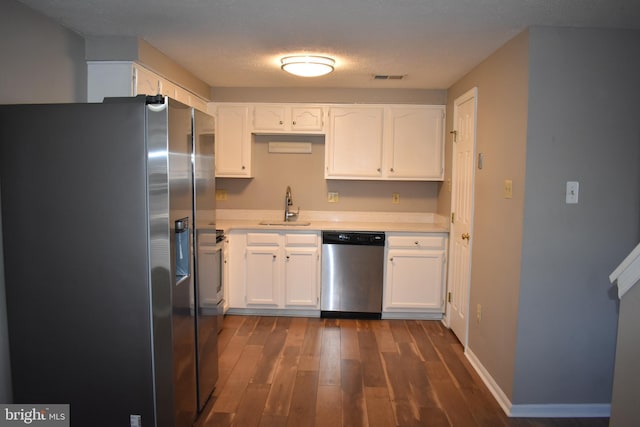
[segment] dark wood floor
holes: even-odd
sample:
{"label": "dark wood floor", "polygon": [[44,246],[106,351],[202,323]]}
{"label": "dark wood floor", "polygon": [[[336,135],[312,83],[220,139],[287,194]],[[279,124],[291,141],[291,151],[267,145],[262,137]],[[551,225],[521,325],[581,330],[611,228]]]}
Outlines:
{"label": "dark wood floor", "polygon": [[508,419],[464,356],[457,338],[438,321],[368,320],[345,320],[275,317],[227,316],[219,340],[220,360],[220,377],[214,394],[197,423],[197,427],[250,426],[360,426],[541,427],[606,427],[609,419]]}

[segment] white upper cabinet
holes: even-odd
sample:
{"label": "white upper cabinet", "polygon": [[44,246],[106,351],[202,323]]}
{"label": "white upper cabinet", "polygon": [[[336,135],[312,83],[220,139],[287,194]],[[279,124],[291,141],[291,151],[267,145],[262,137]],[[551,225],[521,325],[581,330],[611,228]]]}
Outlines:
{"label": "white upper cabinet", "polygon": [[161,94],[170,97],[190,106],[205,112],[207,111],[207,104],[205,100],[139,64],[129,61],[88,61],[87,76],[88,85],[87,90],[87,102],[101,102],[106,97],[125,97],[141,95],[154,95]]}
{"label": "white upper cabinet", "polygon": [[324,108],[320,106],[277,104],[268,105],[264,104],[256,104],[253,110],[253,127],[252,131],[256,133],[295,133],[318,134],[324,133]]}
{"label": "white upper cabinet", "polygon": [[[162,94],[168,96],[173,97],[173,93],[167,93],[163,92],[163,82],[158,75],[143,67],[134,65],[134,81],[135,85],[134,90],[134,95],[144,94],[147,95],[151,95]],[[165,83],[164,86],[169,87],[169,83]]]}
{"label": "white upper cabinet", "polygon": [[385,149],[386,169],[384,174],[390,179],[417,180],[442,180],[444,175],[444,128],[445,106],[404,106],[402,107],[389,107],[386,116],[386,128]]}
{"label": "white upper cabinet", "polygon": [[215,157],[216,177],[228,177],[247,178],[251,177],[251,134],[248,127],[249,119],[249,107],[245,105],[218,105],[216,108],[216,116],[217,120],[215,144],[216,155]]}
{"label": "white upper cabinet", "polygon": [[383,107],[332,107],[329,112],[329,125],[325,145],[325,178],[358,179],[378,179],[382,178],[383,132]]}
{"label": "white upper cabinet", "polygon": [[[211,108],[217,111],[217,172],[216,177],[251,177],[251,164],[252,134],[282,134],[325,135],[325,179],[436,181],[442,181],[444,176],[444,137],[445,105],[402,105],[396,104],[356,105],[350,104],[337,105],[242,103],[235,104],[211,103]],[[154,86],[152,81],[145,86]]]}
{"label": "white upper cabinet", "polygon": [[325,151],[325,179],[363,179],[408,180],[422,181],[443,179],[444,128],[445,106],[389,105],[376,107],[356,107],[352,108],[336,107],[329,109],[329,127],[327,135]]}

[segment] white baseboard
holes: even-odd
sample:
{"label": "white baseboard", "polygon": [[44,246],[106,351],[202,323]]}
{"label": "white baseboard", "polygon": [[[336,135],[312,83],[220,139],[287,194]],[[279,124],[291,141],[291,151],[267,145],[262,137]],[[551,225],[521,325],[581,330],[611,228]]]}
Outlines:
{"label": "white baseboard", "polygon": [[478,374],[507,416],[510,416],[512,404],[506,395],[498,385],[493,378],[472,351],[467,347],[464,353],[472,366]]}
{"label": "white baseboard", "polygon": [[519,404],[511,405],[510,417],[545,418],[599,418],[610,417],[611,409],[611,404]]}
{"label": "white baseboard", "polygon": [[402,319],[415,320],[441,320],[443,316],[441,312],[433,313],[404,312],[397,312],[383,311],[381,315],[381,319],[397,319],[404,320]]}
{"label": "white baseboard", "polygon": [[508,417],[545,418],[591,418],[610,417],[611,405],[607,404],[513,404],[502,390],[479,360],[471,350],[467,348],[465,354],[470,363],[494,397],[500,406]]}
{"label": "white baseboard", "polygon": [[250,308],[229,308],[225,314],[234,315],[248,315],[271,316],[298,317],[304,317],[319,318],[321,313],[316,309],[272,309]]}

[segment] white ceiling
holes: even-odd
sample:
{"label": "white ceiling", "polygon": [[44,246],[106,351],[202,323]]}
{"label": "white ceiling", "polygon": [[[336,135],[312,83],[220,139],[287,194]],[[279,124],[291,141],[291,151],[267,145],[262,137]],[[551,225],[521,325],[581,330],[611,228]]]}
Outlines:
{"label": "white ceiling", "polygon": [[[636,0],[20,0],[24,3],[83,35],[124,35],[141,37],[213,87],[317,87],[446,89],[508,40],[531,25],[640,29],[640,1]],[[317,53],[334,57],[337,62],[335,72],[327,76],[311,79],[290,76],[279,69],[279,57],[292,53]],[[374,74],[407,75],[402,81],[372,80]]]}

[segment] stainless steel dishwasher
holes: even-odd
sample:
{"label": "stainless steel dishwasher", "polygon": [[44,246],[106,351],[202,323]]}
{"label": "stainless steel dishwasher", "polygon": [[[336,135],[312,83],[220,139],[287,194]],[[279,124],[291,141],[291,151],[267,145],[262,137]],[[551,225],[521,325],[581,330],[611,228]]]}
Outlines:
{"label": "stainless steel dishwasher", "polygon": [[377,319],[381,318],[385,233],[381,232],[361,232],[323,231],[322,236],[322,277],[321,300],[321,317],[360,318],[372,318]]}

